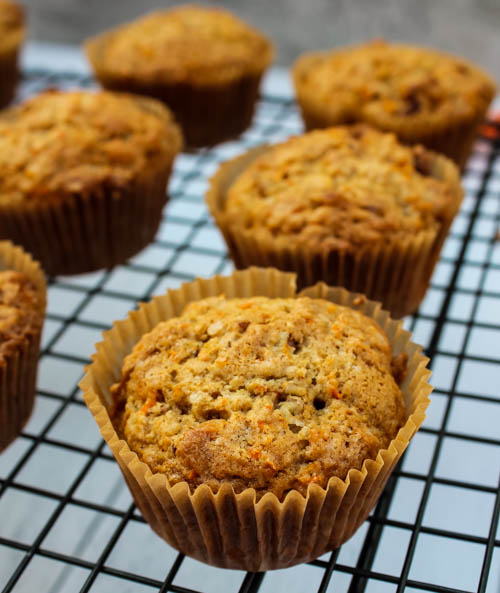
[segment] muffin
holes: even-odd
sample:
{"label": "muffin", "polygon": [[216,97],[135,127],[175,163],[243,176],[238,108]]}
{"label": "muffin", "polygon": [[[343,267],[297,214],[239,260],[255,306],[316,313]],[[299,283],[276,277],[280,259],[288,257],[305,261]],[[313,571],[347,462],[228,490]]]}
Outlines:
{"label": "muffin", "polygon": [[497,90],[491,78],[477,67],[460,58],[425,48],[375,41],[364,45],[342,48],[334,51],[310,53],[299,57],[293,68],[293,77],[298,100],[307,130],[355,122],[365,122],[382,130],[395,133],[401,141],[410,144],[422,144],[453,159],[462,169],[470,153],[479,127]]}
{"label": "muffin", "polygon": [[19,76],[18,65],[18,53],[25,36],[24,17],[24,11],[20,6],[8,0],[0,0],[0,108],[4,107],[13,99]]}
{"label": "muffin", "polygon": [[124,362],[121,378],[111,389],[116,409],[111,418],[130,447],[155,473],[166,473],[171,485],[184,481],[193,489],[205,483],[216,493],[223,484],[228,484],[238,493],[249,487],[255,489],[258,498],[271,491],[282,501],[288,491],[295,490],[306,496],[308,484],[315,483],[325,488],[333,475],[343,480],[351,468],[361,469],[364,460],[375,458],[379,450],[387,447],[406,419],[402,395],[391,370],[392,353],[388,338],[377,324],[359,312],[321,299],[256,297],[231,299],[221,296],[203,299],[187,306],[182,315],[161,323],[141,338]]}
{"label": "muffin", "polygon": [[278,568],[308,561],[338,546],[354,533],[374,506],[396,462],[422,422],[430,391],[425,359],[398,322],[392,321],[379,305],[347,291],[320,284],[296,295],[294,276],[276,270],[252,268],[229,276],[195,281],[154,299],[106,332],[81,383],[85,399],[122,470],[136,502],[151,527],[177,549],[200,560],[218,566],[256,571]]}
{"label": "muffin", "polygon": [[395,318],[415,312],[424,295],[442,244],[462,199],[459,171],[451,161],[420,146],[410,147],[400,144],[395,136],[359,124],[351,127],[337,127],[309,132],[274,146],[260,147],[222,165],[212,180],[207,196],[208,205],[225,238],[236,267],[262,265],[297,272],[300,287],[322,280],[331,285],[339,285],[381,301]]}
{"label": "muffin", "polygon": [[166,186],[174,158],[181,146],[181,135],[167,108],[152,99],[116,93],[78,91],[66,92],[48,91],[0,114],[0,238],[7,238],[21,245],[38,259],[48,274],[73,274],[111,267],[125,260],[147,245],[153,238],[159,225],[166,200]]}
{"label": "muffin", "polygon": [[6,448],[20,433],[31,413],[34,401],[40,337],[44,318],[46,299],[46,285],[43,273],[38,263],[33,261],[31,257],[18,247],[14,247],[10,242],[3,240],[0,244],[0,451]]}
{"label": "muffin", "polygon": [[260,33],[222,9],[189,5],[155,13],[86,41],[86,51],[99,82],[107,89],[124,90],[154,97],[163,101],[171,108],[182,127],[187,144],[192,147],[209,146],[238,135],[250,125],[262,75],[270,64],[274,55],[272,43]]}

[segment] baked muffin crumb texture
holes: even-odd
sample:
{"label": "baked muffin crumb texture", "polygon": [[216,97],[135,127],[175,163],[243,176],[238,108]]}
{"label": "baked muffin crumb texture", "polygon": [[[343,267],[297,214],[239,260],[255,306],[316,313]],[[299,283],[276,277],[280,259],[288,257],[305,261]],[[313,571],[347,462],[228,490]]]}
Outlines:
{"label": "baked muffin crumb texture", "polygon": [[19,343],[23,341],[32,333],[39,332],[44,318],[40,313],[41,305],[39,291],[26,275],[21,272],[5,270],[0,272],[0,365],[5,363],[5,356],[13,351]]}
{"label": "baked muffin crumb texture", "polygon": [[294,71],[295,80],[300,92],[304,92],[319,103],[336,107],[343,106],[343,121],[374,121],[380,113],[402,121],[409,119],[415,120],[431,118],[446,125],[449,119],[457,120],[468,119],[484,108],[484,102],[489,103],[495,91],[495,85],[491,78],[477,67],[461,58],[427,48],[386,42],[382,40],[375,40],[369,43],[321,53],[306,54],[297,61]]}
{"label": "baked muffin crumb texture", "polygon": [[53,196],[89,191],[107,183],[112,187],[125,187],[136,175],[156,162],[169,161],[180,150],[182,142],[181,134],[168,109],[159,102],[149,98],[103,91],[99,92],[77,91],[66,92],[48,91],[0,114],[0,204],[11,204],[26,200],[46,200]]}
{"label": "baked muffin crumb texture", "polygon": [[380,132],[362,124],[352,126],[341,126],[310,132],[271,147],[244,170],[229,188],[223,214],[230,225],[261,238],[314,249],[320,248],[353,249],[399,241],[422,231],[437,230],[443,220],[449,220],[457,206],[457,192],[461,193],[458,170],[453,179],[443,179],[434,167],[436,156],[420,146],[410,147],[402,145],[393,134]]}
{"label": "baked muffin crumb texture", "polygon": [[162,11],[157,11],[88,41],[87,48],[90,59],[102,74],[108,73],[112,78],[133,77],[140,71],[141,80],[155,82],[179,82],[202,86],[206,84],[224,84],[241,76],[261,74],[273,57],[272,43],[260,33],[227,11],[218,8],[193,5],[188,5]]}
{"label": "baked muffin crumb texture", "polygon": [[402,394],[393,375],[402,380],[406,360],[393,358],[388,338],[376,323],[357,311],[316,298],[272,299],[262,297],[243,299],[226,299],[220,295],[188,305],[181,316],[161,323],[141,339],[124,362],[121,380],[112,387],[113,400],[112,419],[119,433],[152,471],[165,473],[171,485],[186,480],[193,489],[204,482],[215,491],[224,483],[230,483],[237,493],[252,486],[259,497],[270,490],[282,499],[291,488],[305,494],[311,482],[325,487],[332,475],[343,479],[351,468],[360,468],[366,458],[375,458],[379,450],[388,446],[406,419]]}

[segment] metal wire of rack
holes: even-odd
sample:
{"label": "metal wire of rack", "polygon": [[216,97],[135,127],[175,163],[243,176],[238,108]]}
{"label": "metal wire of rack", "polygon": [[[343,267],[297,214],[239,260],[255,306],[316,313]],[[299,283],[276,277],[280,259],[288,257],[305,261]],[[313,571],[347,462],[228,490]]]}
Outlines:
{"label": "metal wire of rack", "polygon": [[[124,266],[87,275],[52,279],[40,362],[36,411],[20,437],[0,458],[0,591],[54,593],[62,591],[97,592],[255,593],[259,591],[366,593],[414,591],[491,593],[500,591],[500,433],[500,244],[498,233],[500,210],[500,126],[492,122],[478,141],[463,178],[467,194],[444,248],[430,288],[419,312],[404,322],[432,359],[434,394],[426,422],[395,471],[373,513],[349,542],[334,552],[305,565],[265,574],[214,569],[182,556],[154,535],[136,510],[109,450],[100,438],[76,386],[101,331],[137,304],[195,277],[229,272],[232,268],[220,236],[208,215],[202,200],[207,178],[221,161],[255,144],[276,141],[301,131],[300,119],[291,97],[268,95],[261,97],[253,127],[237,141],[195,154],[183,154],[177,161],[170,187],[171,198],[156,241]],[[46,87],[93,86],[91,78],[80,75],[37,70],[26,73],[21,95],[30,95]]]}

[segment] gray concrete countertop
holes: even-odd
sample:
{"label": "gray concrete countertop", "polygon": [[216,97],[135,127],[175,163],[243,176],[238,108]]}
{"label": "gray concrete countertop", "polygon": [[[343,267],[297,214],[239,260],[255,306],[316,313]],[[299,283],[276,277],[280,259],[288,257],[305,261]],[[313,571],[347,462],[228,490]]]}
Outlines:
{"label": "gray concrete countertop", "polygon": [[[359,42],[376,37],[432,46],[462,55],[486,68],[496,79],[500,81],[500,0],[281,0],[214,0],[210,3],[228,8],[272,37],[277,46],[277,63],[288,67],[302,51],[325,48]],[[68,43],[79,43],[88,36],[125,21],[130,20],[154,8],[171,6],[183,2],[168,2],[163,0],[44,0],[20,0],[29,10],[30,38],[38,40]]]}

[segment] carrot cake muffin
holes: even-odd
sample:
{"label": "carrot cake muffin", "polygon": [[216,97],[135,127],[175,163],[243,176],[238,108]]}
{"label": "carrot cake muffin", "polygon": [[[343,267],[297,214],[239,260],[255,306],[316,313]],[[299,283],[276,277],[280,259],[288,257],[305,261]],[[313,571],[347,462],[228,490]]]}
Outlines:
{"label": "carrot cake muffin", "polygon": [[273,57],[273,46],[267,38],[228,12],[217,8],[190,5],[153,13],[86,42],[87,54],[99,81],[106,88],[133,92],[152,96],[165,102],[172,110],[183,129],[187,144],[191,146],[211,145],[239,134],[250,124],[261,78]]}
{"label": "carrot cake muffin", "polygon": [[414,311],[424,293],[441,244],[461,201],[462,195],[458,171],[451,161],[420,146],[412,147],[401,145],[393,134],[386,134],[362,125],[314,131],[236,159],[223,166],[213,180],[207,198],[214,217],[222,230],[238,267],[264,264],[298,272],[300,285],[312,284],[322,279],[331,285],[342,285],[382,302],[396,317]]}
{"label": "carrot cake muffin", "polygon": [[19,5],[14,3],[9,0],[0,0],[0,109],[10,102],[14,95],[19,75],[18,70],[18,53],[25,36],[24,17],[24,11]]}
{"label": "carrot cake muffin", "polygon": [[319,299],[304,298],[274,299],[263,297],[236,299],[212,297],[188,305],[181,316],[162,322],[140,340],[124,362],[121,380],[112,387],[115,403],[114,422],[132,450],[155,472],[167,474],[170,485],[185,480],[192,489],[205,483],[215,492],[224,484],[230,484],[237,493],[251,487],[261,496],[271,491],[281,500],[292,488],[305,495],[309,484],[314,483],[324,488],[333,475],[343,479],[351,468],[360,469],[365,459],[375,458],[379,450],[387,447],[407,418],[398,382],[402,375],[401,359],[394,364],[388,338],[376,323],[357,311]]}
{"label": "carrot cake muffin", "polygon": [[460,58],[430,49],[390,43],[383,41],[375,41],[367,44],[330,51],[305,54],[298,59],[293,68],[293,74],[298,100],[307,129],[362,121],[384,130],[396,133],[401,140],[410,144],[420,143],[450,157],[462,168],[472,148],[477,131],[496,92],[495,84],[489,76],[472,64]]}
{"label": "carrot cake muffin", "polygon": [[35,393],[35,384],[39,342],[43,323],[45,306],[45,281],[38,265],[19,249],[14,247],[8,242],[0,242],[0,450],[4,449],[20,432],[31,412]]}
{"label": "carrot cake muffin", "polygon": [[295,275],[270,268],[251,267],[224,277],[200,278],[152,299],[105,332],[80,384],[85,401],[123,473],[135,501],[151,528],[176,549],[201,561],[220,567],[254,571],[283,568],[313,559],[342,545],[361,525],[372,510],[399,458],[424,420],[430,392],[428,362],[400,321],[392,320],[378,304],[355,293],[321,283],[297,293]]}
{"label": "carrot cake muffin", "polygon": [[147,245],[152,239],[158,227],[166,200],[166,185],[174,158],[181,147],[181,135],[167,108],[153,99],[109,92],[51,92],[42,94],[4,112],[0,117],[0,238],[8,238],[23,246],[37,257],[49,274],[79,273],[112,266],[126,259]]}

